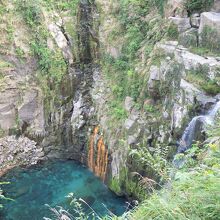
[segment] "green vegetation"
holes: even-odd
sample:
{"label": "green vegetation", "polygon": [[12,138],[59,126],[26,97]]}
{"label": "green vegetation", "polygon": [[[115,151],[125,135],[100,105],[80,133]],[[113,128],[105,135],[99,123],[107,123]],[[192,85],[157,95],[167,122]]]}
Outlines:
{"label": "green vegetation", "polygon": [[178,30],[177,25],[175,25],[172,21],[168,27],[167,32],[167,34],[168,38],[172,40],[175,39],[175,40],[178,39],[179,35],[179,34]]}
{"label": "green vegetation", "polygon": [[[59,206],[55,207],[57,208],[53,208],[48,205],[46,205],[53,214],[54,218],[52,219],[44,217],[45,220],[65,220],[63,219],[70,220],[89,220],[91,219],[96,220],[94,219],[101,220],[108,220],[112,217],[109,216],[102,218],[99,213],[98,213],[85,201],[81,198],[75,198],[74,194],[73,193],[69,193],[66,197],[68,198],[71,209],[74,210],[75,214],[74,216],[69,213],[67,209],[66,211],[63,207]],[[84,212],[85,208],[86,207],[88,211],[89,209],[89,214],[87,214]],[[112,213],[111,216],[113,215]]]}
{"label": "green vegetation", "polygon": [[220,93],[220,88],[218,84],[217,80],[212,80],[208,78],[208,76],[209,68],[205,65],[198,68],[193,71],[188,71],[187,75],[186,76],[186,80],[195,84],[205,91],[206,93],[211,95],[215,95],[219,93]]}
{"label": "green vegetation", "polygon": [[197,54],[201,56],[219,56],[219,52],[214,50],[210,50],[209,48],[200,46],[198,47],[190,47],[189,50],[193,53]]}
{"label": "green vegetation", "polygon": [[219,52],[220,48],[219,42],[220,40],[218,32],[213,28],[206,26],[205,26],[201,34],[201,46],[207,48],[211,51],[214,51]]}
{"label": "green vegetation", "polygon": [[[154,190],[156,182],[148,178],[144,178],[139,174],[133,172],[133,176],[139,176],[142,187],[141,189],[135,182],[127,179],[124,183],[114,179],[112,183],[113,189],[117,188],[119,184],[125,184],[130,193],[135,191],[140,193],[141,196],[146,195],[143,185],[147,185],[147,189],[151,191],[151,196],[146,199],[138,206],[126,213],[124,213],[122,217],[110,216],[106,219],[123,220],[143,220],[147,219],[170,220],[187,220],[191,219],[206,220],[219,220],[220,204],[220,116],[218,116],[214,127],[209,127],[209,138],[205,145],[198,143],[193,145],[184,155],[182,154],[177,155],[176,158],[183,159],[185,164],[179,169],[174,168],[170,164],[166,164],[169,175],[172,179],[168,178],[167,181],[166,187],[160,190]],[[88,218],[80,207],[85,202],[81,199],[77,200],[70,195],[72,205],[78,210],[79,216],[79,220]],[[138,159],[145,158],[148,153],[144,152]],[[135,151],[130,154],[134,156],[141,153]],[[93,215],[97,218],[101,220],[97,213],[93,212]],[[123,174],[127,176],[127,171],[123,169]],[[145,162],[148,163],[152,160],[148,158]],[[58,211],[53,209],[52,211]]]}
{"label": "green vegetation", "polygon": [[214,0],[187,0],[185,4],[185,6],[189,14],[192,14],[194,12],[201,12],[209,10],[213,4]]}
{"label": "green vegetation", "polygon": [[[45,12],[49,15],[50,10],[55,8],[58,10],[67,10],[74,14],[77,6],[78,1],[74,0],[69,1],[66,3],[62,3],[61,1],[45,0],[26,0],[22,1],[18,0],[16,2],[17,11],[21,14],[24,21],[30,29],[31,35],[31,39],[30,44],[31,55],[38,59],[38,68],[36,76],[37,80],[43,91],[44,95],[44,104],[46,113],[50,111],[51,106],[51,102],[54,102],[54,105],[60,105],[61,101],[59,97],[60,91],[60,87],[68,68],[68,64],[65,60],[63,56],[62,51],[56,46],[52,50],[48,46],[48,37],[52,38],[47,28],[47,24],[45,22],[45,13],[41,10],[49,10]],[[16,53],[18,57],[22,58],[24,53],[20,49],[16,49]],[[56,44],[54,41],[54,46]]]}
{"label": "green vegetation", "polygon": [[132,172],[130,173],[127,168],[124,168],[120,170],[120,174],[119,177],[115,177],[111,179],[110,186],[109,186],[112,191],[119,195],[123,195],[124,190],[125,191],[127,196],[134,199],[142,200],[142,201],[147,198],[148,194],[152,189],[150,188],[151,184],[153,188],[153,184],[154,186],[156,182],[155,181],[148,178],[144,178],[142,175],[137,172]]}
{"label": "green vegetation", "polygon": [[161,65],[161,61],[163,61],[166,57],[166,55],[163,50],[157,49],[158,50],[154,50],[152,55],[151,58],[151,63],[149,64],[157,66],[159,67]]}
{"label": "green vegetation", "polygon": [[59,11],[61,12],[65,11],[69,11],[70,9],[72,16],[76,15],[78,3],[79,3],[79,0],[70,0],[66,1],[58,0],[42,0],[42,3],[44,3],[46,7],[50,8],[48,9],[52,9],[54,8]]}
{"label": "green vegetation", "polygon": [[144,83],[146,83],[143,79],[143,75],[138,67],[140,64],[140,54],[143,53],[147,60],[150,56],[150,54],[156,42],[160,41],[166,34],[166,29],[167,27],[164,21],[160,15],[153,18],[146,18],[148,14],[152,11],[152,7],[154,8],[155,12],[159,10],[161,12],[165,1],[161,0],[155,1],[134,0],[136,1],[126,0],[121,0],[119,3],[120,11],[116,10],[111,15],[116,18],[118,22],[117,27],[112,30],[108,37],[110,43],[122,39],[121,46],[122,44],[121,51],[117,57],[113,57],[108,54],[105,54],[102,59],[101,65],[104,73],[109,82],[113,95],[112,100],[109,100],[110,115],[117,119],[122,119],[126,118],[126,112],[123,110],[124,100],[126,96],[132,97],[135,102],[138,102],[138,106],[142,107],[144,97],[140,97]]}
{"label": "green vegetation", "polygon": [[25,57],[25,55],[24,51],[20,48],[16,48],[15,52],[16,52],[17,57],[21,59]]}
{"label": "green vegetation", "polygon": [[50,81],[52,81],[55,85],[60,83],[64,74],[66,73],[67,67],[64,59],[61,53],[58,49],[55,52],[49,49],[47,45],[47,38],[49,34],[48,32],[42,23],[43,23],[42,13],[40,7],[40,1],[17,1],[17,5],[18,9],[22,14],[25,21],[32,30],[39,30],[33,32],[33,39],[30,44],[32,52],[34,56],[38,57],[38,61],[39,67],[43,76],[49,77]]}
{"label": "green vegetation", "polygon": [[219,213],[220,211],[220,165],[220,141],[219,137],[220,133],[220,119],[219,117],[214,127],[215,128],[210,128],[210,144],[202,145],[194,145],[194,147],[188,150],[187,155],[184,156],[185,160],[185,165],[180,169],[176,171],[175,178],[168,184],[171,186],[160,191],[155,191],[151,197],[129,213],[127,215],[127,219],[158,219],[165,220],[169,219],[188,220],[186,219],[215,220],[220,219]]}

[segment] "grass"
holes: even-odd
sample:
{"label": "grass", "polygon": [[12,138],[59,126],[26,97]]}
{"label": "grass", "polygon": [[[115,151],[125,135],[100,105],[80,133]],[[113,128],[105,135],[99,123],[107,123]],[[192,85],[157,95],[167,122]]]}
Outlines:
{"label": "grass", "polygon": [[169,40],[174,40],[178,39],[179,35],[179,33],[177,25],[172,22],[170,22],[170,23],[167,30],[167,36]]}
{"label": "grass", "polygon": [[186,161],[184,166],[179,170],[172,169],[170,173],[176,172],[174,177],[162,190],[154,192],[150,198],[146,200],[132,211],[125,213],[125,216],[118,219],[139,220],[153,219],[164,220],[220,220],[220,139],[220,117],[217,115],[215,125],[208,129],[208,144],[197,144],[188,150],[187,154],[183,156]]}
{"label": "grass", "polygon": [[179,174],[181,177],[178,181],[174,182],[172,186],[172,190],[164,190],[160,192],[156,192],[150,199],[146,201],[131,213],[129,219],[134,219],[143,220],[147,219],[170,220],[187,220],[191,219],[196,220],[206,220],[210,219],[216,220],[220,219],[219,213],[220,211],[220,177],[216,172],[213,177],[213,172],[209,170],[205,171],[202,172],[188,173],[187,172]]}
{"label": "grass", "polygon": [[214,53],[219,53],[220,51],[220,47],[218,43],[220,39],[218,31],[216,29],[209,26],[205,26],[202,31],[201,36],[201,46],[207,48],[211,51],[216,52]]}
{"label": "grass", "polygon": [[189,48],[190,52],[197,54],[201,56],[217,56],[217,57],[219,56],[219,52],[216,52],[209,49],[211,48],[203,47],[199,46],[201,47],[191,47]]}
{"label": "grass", "polygon": [[195,84],[202,89],[208,94],[213,96],[218,94],[219,92],[220,94],[220,87],[217,82],[216,80],[212,80],[208,79],[206,75],[209,73],[207,71],[205,75],[204,76],[201,72],[197,72],[199,71],[197,70],[193,71],[189,71],[186,76],[186,80]]}
{"label": "grass", "polygon": [[13,65],[10,63],[3,60],[0,60],[0,69],[3,70],[1,69],[5,70],[3,69],[13,68]]}
{"label": "grass", "polygon": [[192,163],[196,166],[187,167],[177,171],[175,178],[167,187],[160,191],[155,191],[152,196],[132,211],[126,214],[126,219],[132,220],[136,219],[141,220],[149,219],[168,220],[216,220],[220,219],[219,212],[220,214],[220,168],[219,164],[220,160],[220,153],[219,144],[214,144],[214,146],[210,144],[208,151],[202,151],[200,157],[204,157],[198,164]]}

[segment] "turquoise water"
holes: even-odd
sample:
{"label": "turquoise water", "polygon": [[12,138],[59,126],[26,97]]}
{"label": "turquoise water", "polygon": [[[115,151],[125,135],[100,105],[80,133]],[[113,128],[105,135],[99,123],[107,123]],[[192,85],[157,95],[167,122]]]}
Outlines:
{"label": "turquoise water", "polygon": [[[7,175],[0,179],[0,181],[8,181],[12,183],[4,186],[3,189],[8,195],[16,201],[6,203],[3,211],[0,211],[0,220],[40,220],[44,217],[52,217],[51,213],[45,204],[48,204],[52,207],[61,206],[69,210],[70,213],[74,215],[73,208],[69,205],[70,201],[65,196],[72,192],[76,198],[81,198],[84,200],[102,217],[108,214],[108,210],[117,215],[122,215],[126,208],[126,203],[124,199],[118,197],[114,194],[96,177],[87,169],[83,167],[83,166],[72,161],[56,161],[52,162],[47,162],[41,165],[37,165],[27,169],[16,168],[9,172]],[[85,212],[89,213],[91,210],[85,205],[83,205]]]}

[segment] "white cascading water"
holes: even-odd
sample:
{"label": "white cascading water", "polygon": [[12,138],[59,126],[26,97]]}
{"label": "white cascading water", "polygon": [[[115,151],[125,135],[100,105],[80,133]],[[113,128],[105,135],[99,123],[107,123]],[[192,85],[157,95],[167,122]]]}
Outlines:
{"label": "white cascading water", "polygon": [[180,140],[178,149],[178,153],[180,153],[184,152],[191,147],[196,135],[196,132],[198,132],[198,128],[201,132],[201,128],[208,125],[212,125],[214,123],[215,117],[218,112],[220,109],[220,101],[218,101],[214,106],[208,113],[207,115],[202,115],[194,117],[189,124],[185,130]]}

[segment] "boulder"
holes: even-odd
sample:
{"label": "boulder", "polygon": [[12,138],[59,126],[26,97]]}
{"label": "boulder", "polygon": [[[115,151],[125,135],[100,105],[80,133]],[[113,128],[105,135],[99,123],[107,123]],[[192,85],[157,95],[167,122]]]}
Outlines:
{"label": "boulder", "polygon": [[131,130],[133,127],[135,123],[135,121],[130,119],[126,119],[124,125],[124,126],[127,130]]}
{"label": "boulder", "polygon": [[201,14],[201,20],[199,29],[199,33],[202,33],[205,27],[208,27],[216,30],[219,34],[220,37],[220,13],[212,12],[205,12]]}
{"label": "boulder", "polygon": [[203,109],[208,109],[206,110],[210,109],[211,106],[216,103],[217,99],[206,95],[204,94],[199,94],[196,98],[197,101],[199,102]]}
{"label": "boulder", "polygon": [[148,88],[149,92],[153,94],[157,94],[158,92],[158,83],[160,80],[160,69],[156,66],[151,66],[150,71],[150,76],[148,82]]}
{"label": "boulder", "polygon": [[162,50],[165,54],[175,58],[175,59],[178,63],[183,65],[185,70],[190,70],[188,71],[196,70],[203,71],[209,79],[218,81],[218,77],[220,65],[220,62],[218,57],[205,57],[195,54],[191,52],[186,48],[180,45],[174,44],[173,41],[166,41],[168,42],[158,43],[156,45],[156,49]]}
{"label": "boulder", "polygon": [[166,55],[172,55],[172,57],[178,45],[178,41],[167,41],[162,43],[157,43],[156,46],[155,50],[156,49],[163,50]]}
{"label": "boulder", "polygon": [[220,36],[220,13],[212,12],[205,12],[201,14],[201,20],[199,29],[200,39],[200,44],[203,46],[205,46],[212,50],[220,50],[220,44],[219,46]]}

